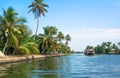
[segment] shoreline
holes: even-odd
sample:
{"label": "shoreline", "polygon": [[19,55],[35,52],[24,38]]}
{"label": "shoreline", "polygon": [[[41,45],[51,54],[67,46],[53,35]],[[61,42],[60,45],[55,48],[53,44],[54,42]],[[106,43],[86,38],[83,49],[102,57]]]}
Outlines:
{"label": "shoreline", "polygon": [[33,61],[32,60],[40,59],[48,57],[57,57],[67,55],[65,54],[61,54],[57,55],[17,55],[9,56],[5,56],[0,58],[0,64],[14,63],[18,62],[27,61],[31,61],[29,60]]}

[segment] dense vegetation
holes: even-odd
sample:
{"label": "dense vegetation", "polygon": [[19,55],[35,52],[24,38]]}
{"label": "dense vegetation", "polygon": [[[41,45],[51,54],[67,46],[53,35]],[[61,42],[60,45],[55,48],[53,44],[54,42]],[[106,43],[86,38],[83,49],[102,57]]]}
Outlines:
{"label": "dense vegetation", "polygon": [[[48,7],[48,5],[43,3],[43,0],[34,0],[31,5],[29,5],[30,10],[28,11],[30,12],[32,11],[35,16],[35,17],[37,20],[37,26],[35,35],[32,35],[32,33],[28,26],[26,24],[27,21],[25,17],[19,17],[19,15],[12,7],[8,7],[8,9],[7,10],[3,9],[3,15],[0,15],[0,51],[1,51],[5,54],[9,55],[10,54],[29,54],[40,54],[38,53],[45,54],[49,54],[51,52],[56,52],[56,51],[60,53],[66,53],[71,52],[70,47],[69,48],[68,44],[71,39],[71,38],[68,33],[66,36],[54,26],[49,26],[43,27],[44,33],[42,34],[37,34],[37,32],[39,24],[39,19],[40,15],[41,15],[45,16],[45,12],[47,12],[48,11],[44,8],[47,7]],[[64,42],[63,44],[62,40],[66,40],[65,44]]]}
{"label": "dense vegetation", "polygon": [[116,44],[109,42],[104,42],[100,45],[95,46],[97,47],[89,46],[89,45],[85,48],[88,49],[94,49],[95,53],[98,54],[116,54],[120,53],[120,48],[119,50],[120,42],[117,44]]}

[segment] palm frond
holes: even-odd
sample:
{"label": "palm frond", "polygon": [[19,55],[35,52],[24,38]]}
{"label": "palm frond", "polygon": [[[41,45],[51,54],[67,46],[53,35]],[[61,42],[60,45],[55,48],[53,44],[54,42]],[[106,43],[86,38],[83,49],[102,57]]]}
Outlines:
{"label": "palm frond", "polygon": [[29,49],[24,46],[19,46],[18,50],[19,54],[25,54],[30,55]]}
{"label": "palm frond", "polygon": [[10,35],[9,42],[10,44],[9,45],[17,48],[18,46],[18,41],[15,35],[11,32],[10,31]]}
{"label": "palm frond", "polygon": [[39,54],[38,45],[36,43],[32,42],[28,42],[28,43],[23,44],[23,46],[29,49],[30,54]]}
{"label": "palm frond", "polygon": [[14,30],[13,31],[19,34],[21,34],[21,30],[20,32],[17,28],[14,27],[10,27]]}

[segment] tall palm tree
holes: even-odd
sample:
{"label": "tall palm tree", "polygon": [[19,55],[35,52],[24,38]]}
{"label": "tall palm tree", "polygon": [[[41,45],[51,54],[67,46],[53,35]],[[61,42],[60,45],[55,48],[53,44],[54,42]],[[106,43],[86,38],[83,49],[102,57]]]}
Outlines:
{"label": "tall palm tree", "polygon": [[58,32],[58,33],[57,37],[60,43],[61,43],[61,42],[64,38],[64,34],[62,32]]}
{"label": "tall palm tree", "polygon": [[28,6],[30,9],[28,12],[28,13],[32,11],[35,16],[35,19],[37,19],[37,26],[36,31],[34,36],[34,40],[35,40],[37,33],[39,25],[39,18],[41,15],[45,16],[45,12],[48,12],[46,8],[47,6],[48,8],[48,5],[43,3],[43,0],[35,0],[32,2],[33,3]]}
{"label": "tall palm tree", "polygon": [[65,45],[66,43],[66,46],[68,46],[68,42],[71,41],[71,38],[69,34],[68,33],[65,37],[66,41]]}

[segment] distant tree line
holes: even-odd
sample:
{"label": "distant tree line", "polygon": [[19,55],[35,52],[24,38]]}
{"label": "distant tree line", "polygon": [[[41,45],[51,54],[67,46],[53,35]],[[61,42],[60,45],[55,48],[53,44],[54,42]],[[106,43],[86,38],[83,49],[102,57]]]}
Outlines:
{"label": "distant tree line", "polygon": [[120,42],[117,43],[119,44],[115,44],[111,42],[104,42],[100,45],[98,45],[95,47],[89,45],[85,48],[88,49],[94,49],[95,53],[98,54],[119,54],[120,52],[120,47],[119,49],[120,45]]}

